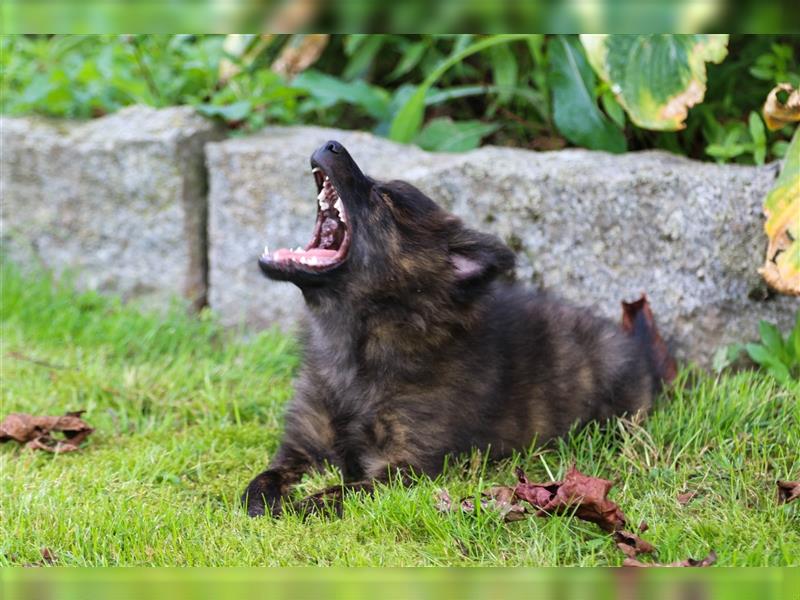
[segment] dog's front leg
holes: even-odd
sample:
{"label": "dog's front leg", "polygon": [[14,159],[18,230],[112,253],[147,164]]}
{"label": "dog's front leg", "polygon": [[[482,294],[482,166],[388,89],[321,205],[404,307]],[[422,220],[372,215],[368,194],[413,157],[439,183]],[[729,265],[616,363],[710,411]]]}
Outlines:
{"label": "dog's front leg", "polygon": [[241,498],[242,503],[250,517],[262,516],[268,512],[273,516],[279,516],[282,511],[282,500],[290,494],[291,489],[311,467],[311,463],[300,453],[282,447],[276,459],[270,464],[269,468],[258,475],[251,481]]}
{"label": "dog's front leg", "polygon": [[285,435],[277,453],[267,469],[251,481],[241,498],[242,503],[250,517],[262,516],[268,512],[273,516],[279,516],[282,511],[282,503],[289,496],[292,486],[300,481],[304,474],[314,469],[319,469],[327,462],[334,464],[335,460],[332,431],[327,413],[320,407],[303,401],[293,403],[287,414]]}

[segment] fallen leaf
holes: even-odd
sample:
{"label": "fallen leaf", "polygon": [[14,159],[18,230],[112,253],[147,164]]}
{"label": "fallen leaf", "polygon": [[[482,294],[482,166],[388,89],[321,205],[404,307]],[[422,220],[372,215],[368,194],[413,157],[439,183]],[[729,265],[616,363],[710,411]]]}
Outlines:
{"label": "fallen leaf", "polygon": [[623,566],[644,568],[661,567],[709,567],[716,563],[717,557],[716,553],[712,550],[704,559],[698,559],[688,558],[684,560],[666,564],[660,563],[645,563],[633,558],[626,558],[623,562]]}
{"label": "fallen leaf", "polygon": [[[95,430],[80,418],[84,411],[75,411],[59,417],[53,416],[35,416],[24,413],[11,413],[0,424],[0,442],[5,442],[11,440],[26,444],[26,447],[56,453],[65,453],[79,449],[80,444]],[[51,432],[62,432],[65,439],[56,439],[51,436]]]}
{"label": "fallen leaf", "polygon": [[47,564],[54,564],[56,561],[56,557],[54,553],[50,549],[45,547],[41,549],[41,553],[43,562]]}
{"label": "fallen leaf", "polygon": [[638,528],[640,533],[644,533],[645,532],[649,529],[649,524],[645,521],[641,521]]}
{"label": "fallen leaf", "polygon": [[678,494],[676,498],[678,502],[681,506],[685,506],[691,502],[698,494],[695,492],[686,492],[684,493]]}
{"label": "fallen leaf", "polygon": [[800,481],[784,481],[778,480],[777,484],[779,496],[779,500],[784,503],[787,503],[800,498]]}
{"label": "fallen leaf", "polygon": [[42,559],[34,563],[26,563],[22,566],[28,568],[35,568],[52,565],[56,563],[57,559],[56,555],[49,548],[43,547],[40,552]]}
{"label": "fallen leaf", "polygon": [[671,383],[677,376],[677,364],[670,352],[667,345],[662,338],[657,327],[649,302],[644,293],[640,298],[633,302],[622,302],[623,315],[622,320],[622,329],[635,338],[644,341],[648,346],[657,372],[660,378],[667,384]]}
{"label": "fallen leaf", "polygon": [[518,502],[514,488],[507,486],[496,486],[484,491],[482,494],[486,500],[482,500],[482,506],[487,509],[493,509],[499,512],[506,522],[518,521],[526,518],[527,514],[527,510]]}
{"label": "fallen leaf", "polygon": [[[519,504],[517,499],[514,495],[514,488],[503,486],[495,486],[484,491],[480,502],[482,510],[497,511],[506,522],[518,521],[525,518],[527,513],[525,507]],[[475,509],[474,499],[468,497],[454,503],[446,490],[438,490],[435,495],[435,507],[440,512],[456,512],[473,513]]]}
{"label": "fallen leaf", "polygon": [[519,482],[514,489],[515,495],[522,500],[526,501],[538,509],[546,505],[552,500],[561,484],[561,482],[540,483],[531,483],[527,478],[522,468],[516,467],[515,472]]}
{"label": "fallen leaf", "polygon": [[445,490],[438,490],[435,494],[435,507],[437,511],[442,512],[448,512],[452,510],[452,501],[447,491]]}
{"label": "fallen leaf", "polygon": [[620,530],[613,533],[614,540],[617,546],[624,554],[630,558],[634,558],[640,554],[649,553],[653,553],[657,550],[651,543],[628,531]]}
{"label": "fallen leaf", "polygon": [[611,481],[585,475],[572,466],[563,481],[546,484],[531,484],[520,469],[517,473],[520,481],[515,490],[515,495],[529,502],[539,509],[538,515],[561,514],[574,511],[575,516],[583,520],[594,522],[606,531],[612,532],[622,529],[626,524],[626,517],[615,503],[607,499],[607,495],[613,485]]}

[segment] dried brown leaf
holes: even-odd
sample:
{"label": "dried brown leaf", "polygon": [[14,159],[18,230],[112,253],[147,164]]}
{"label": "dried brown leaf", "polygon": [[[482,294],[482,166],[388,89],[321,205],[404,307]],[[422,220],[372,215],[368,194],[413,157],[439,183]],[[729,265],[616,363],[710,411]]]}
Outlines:
{"label": "dried brown leaf", "polygon": [[644,568],[661,567],[709,567],[716,563],[717,557],[716,553],[712,550],[704,559],[698,559],[688,558],[684,560],[666,564],[660,563],[645,563],[633,558],[626,558],[623,562],[623,566]]}
{"label": "dried brown leaf", "polygon": [[[768,95],[762,110],[765,122],[768,128],[773,131],[781,128],[790,123],[800,121],[800,89],[795,89],[788,83],[781,83],[773,88]],[[785,103],[782,103],[778,97],[778,93],[782,91],[786,92],[788,96]]]}
{"label": "dried brown leaf", "polygon": [[787,503],[796,500],[800,497],[800,481],[786,481],[778,480],[777,484],[780,502]]}
{"label": "dried brown leaf", "polygon": [[686,506],[688,504],[697,496],[697,492],[690,492],[692,491],[678,494],[676,498],[678,503],[682,506]]}
{"label": "dried brown leaf", "polygon": [[628,531],[622,530],[614,532],[613,538],[616,544],[619,549],[630,558],[634,558],[640,554],[649,553],[653,553],[657,550],[651,543]]}
{"label": "dried brown leaf", "polygon": [[447,491],[443,489],[437,491],[434,496],[435,502],[435,507],[437,511],[442,512],[450,512],[452,509],[452,500]]}
{"label": "dried brown leaf", "polygon": [[[515,493],[520,497],[527,500],[526,496],[532,498],[534,506],[539,508],[538,516],[573,512],[580,519],[596,523],[604,530],[612,532],[622,529],[626,524],[626,517],[615,503],[607,499],[607,494],[614,485],[611,481],[586,475],[580,472],[573,465],[567,473],[563,481],[546,484],[532,484],[525,479],[515,489]],[[545,493],[555,492],[546,503],[542,504]]]}
{"label": "dried brown leaf", "polygon": [[317,61],[327,44],[330,36],[326,34],[298,34],[290,37],[288,42],[272,65],[272,70],[277,73],[290,78],[303,71]]}
{"label": "dried brown leaf", "polygon": [[496,486],[485,490],[482,494],[485,500],[482,500],[482,506],[487,509],[498,511],[506,522],[511,522],[521,520],[526,518],[527,514],[525,507],[520,504],[515,494],[514,488],[507,486]]}
{"label": "dried brown leaf", "polygon": [[40,549],[41,560],[34,563],[25,563],[23,566],[27,568],[36,568],[46,566],[54,565],[57,560],[55,553],[48,548],[44,547]]}
{"label": "dried brown leaf", "polygon": [[646,295],[642,294],[640,298],[633,302],[622,302],[623,315],[622,320],[622,329],[636,338],[645,341],[648,345],[659,377],[667,384],[671,383],[677,376],[677,364],[668,347],[662,338],[656,325],[652,310]]}
{"label": "dried brown leaf", "polygon": [[[70,452],[78,449],[80,444],[95,430],[80,418],[84,411],[72,411],[61,417],[51,416],[36,416],[24,413],[11,413],[0,424],[0,442],[5,442],[11,440],[26,444],[26,447],[56,453]],[[51,436],[52,432],[62,432],[65,439],[57,439]]]}

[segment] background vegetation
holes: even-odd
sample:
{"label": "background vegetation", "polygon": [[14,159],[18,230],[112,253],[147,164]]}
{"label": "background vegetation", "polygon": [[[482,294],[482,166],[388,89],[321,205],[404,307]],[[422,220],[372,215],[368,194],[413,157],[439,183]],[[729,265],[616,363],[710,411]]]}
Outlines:
{"label": "background vegetation", "polygon": [[[312,36],[246,36],[235,39],[211,35],[4,36],[0,42],[0,68],[3,72],[2,111],[11,114],[37,113],[59,117],[92,118],[137,102],[159,107],[185,103],[224,121],[232,131],[252,131],[270,123],[309,123],[361,129],[412,141],[427,149],[453,151],[468,149],[483,142],[545,150],[574,145],[622,150],[662,148],[697,159],[757,163],[784,156],[793,127],[766,132],[759,112],[766,96],[777,82],[800,85],[800,35],[731,35],[726,58],[719,64],[708,63],[706,99],[690,110],[685,129],[675,132],[648,131],[632,124],[606,82],[585,70],[577,84],[584,86],[604,126],[577,137],[553,115],[555,106],[577,96],[556,93],[563,83],[565,62],[586,60],[576,36],[353,35]],[[419,89],[425,119],[420,128],[398,130],[398,116]]]}

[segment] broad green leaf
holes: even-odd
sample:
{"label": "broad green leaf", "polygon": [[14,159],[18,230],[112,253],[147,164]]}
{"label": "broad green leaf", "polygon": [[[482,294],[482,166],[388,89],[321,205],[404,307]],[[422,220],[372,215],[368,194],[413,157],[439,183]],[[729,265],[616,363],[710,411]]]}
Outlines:
{"label": "broad green leaf", "polygon": [[625,115],[624,111],[617,101],[613,94],[610,90],[606,90],[601,96],[601,103],[605,112],[619,128],[623,129],[625,125]]}
{"label": "broad green leaf", "polygon": [[776,290],[782,293],[800,296],[800,127],[795,132],[785,157],[783,167],[775,186],[770,192],[764,202],[764,211],[767,217],[765,231],[769,240],[765,265],[759,271],[767,283]]}
{"label": "broad green leaf", "polygon": [[369,68],[385,41],[384,35],[369,35],[363,43],[359,44],[357,49],[353,52],[349,61],[342,75],[345,80],[351,80],[364,74]]}
{"label": "broad green leaf", "polygon": [[408,142],[412,140],[419,130],[424,118],[424,112],[425,100],[428,89],[451,67],[473,54],[493,46],[527,38],[528,34],[501,34],[487,37],[453,53],[439,64],[418,87],[396,114],[390,128],[389,137],[395,141]]}
{"label": "broad green leaf", "polygon": [[497,130],[499,125],[472,120],[468,121],[454,121],[448,118],[438,118],[430,121],[415,138],[415,143],[426,150],[445,152],[460,152],[470,150],[479,146],[482,138]]}
{"label": "broad green leaf", "polygon": [[789,335],[786,345],[787,351],[797,367],[800,367],[800,310],[798,310],[795,324]]}
{"label": "broad green leaf", "polygon": [[518,73],[517,61],[513,53],[507,45],[499,45],[493,47],[490,52],[494,83],[499,87],[499,94],[498,98],[502,103],[506,103],[513,95],[513,90],[517,83]]}
{"label": "broad green leaf", "polygon": [[753,361],[757,363],[771,373],[775,378],[784,383],[788,382],[792,378],[787,366],[782,363],[775,357],[762,345],[750,343],[745,345],[745,350]]}
{"label": "broad green leaf", "polygon": [[756,164],[763,165],[765,161],[766,153],[766,133],[764,125],[759,114],[755,111],[751,111],[749,118],[749,130],[753,140],[754,148],[753,152]]}
{"label": "broad green leaf", "polygon": [[553,97],[552,109],[555,123],[561,133],[572,142],[583,147],[620,153],[626,151],[626,142],[623,132],[599,110],[594,92],[596,80],[580,46],[575,38],[558,35],[551,38],[548,43],[549,72],[549,84]]}
{"label": "broad green leaf", "polygon": [[688,35],[656,34],[641,35],[625,34],[582,34],[580,37],[592,66],[599,76],[610,85],[618,100],[628,113],[633,123],[646,129],[672,131],[682,129],[689,108],[703,100],[706,87],[706,62],[720,63],[727,54],[728,34]]}
{"label": "broad green leaf", "polygon": [[202,114],[212,117],[220,117],[229,122],[241,121],[246,118],[252,109],[251,101],[239,101],[226,105],[199,104],[195,108]]}
{"label": "broad green leaf", "polygon": [[430,44],[426,39],[422,41],[410,44],[405,48],[403,56],[391,73],[387,77],[388,81],[392,81],[407,74],[419,63]]}
{"label": "broad green leaf", "polygon": [[388,117],[390,98],[388,92],[376,86],[372,86],[361,80],[350,82],[346,82],[339,79],[314,70],[306,70],[292,80],[292,87],[306,90],[314,101],[316,108],[328,108],[340,102],[344,102],[361,107],[371,116],[379,121]]}
{"label": "broad green leaf", "polygon": [[773,324],[766,321],[760,321],[759,326],[759,332],[763,346],[775,357],[784,362],[789,358],[785,355],[784,348],[783,338],[779,329]]}

